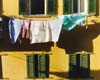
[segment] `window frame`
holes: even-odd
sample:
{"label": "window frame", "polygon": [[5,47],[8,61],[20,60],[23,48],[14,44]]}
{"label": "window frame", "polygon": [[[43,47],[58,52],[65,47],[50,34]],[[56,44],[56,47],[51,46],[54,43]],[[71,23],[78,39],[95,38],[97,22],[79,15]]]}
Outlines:
{"label": "window frame", "polygon": [[[67,14],[80,13],[85,12],[83,13],[88,13],[88,1],[86,0],[84,0],[84,4],[80,2],[83,2],[83,0],[77,0],[77,3],[78,4],[77,7],[77,12],[74,12],[74,1],[76,1],[76,0],[68,0],[72,2],[70,3],[73,5],[70,5],[71,9],[71,11],[67,11],[72,13],[70,13],[64,12],[64,11],[63,9],[63,13],[63,14]],[[66,0],[63,0],[63,5],[65,1]],[[63,6],[63,8],[64,9],[64,7],[67,7],[65,6]],[[81,5],[82,5],[82,6],[81,7]],[[83,7],[83,6],[84,6],[85,7]],[[83,12],[82,10],[83,9]]]}
{"label": "window frame", "polygon": [[[52,6],[53,8],[56,7],[56,11],[55,12],[49,12],[48,9],[49,6],[48,6],[48,2],[49,0],[44,0],[44,13],[43,14],[41,13],[40,15],[38,12],[37,14],[33,14],[31,13],[31,0],[28,0],[29,5],[28,5],[28,12],[27,13],[25,12],[25,13],[22,11],[22,13],[20,12],[20,8],[21,6],[20,6],[20,1],[19,1],[19,15],[24,15],[24,16],[34,16],[35,17],[36,16],[36,17],[40,17],[43,16],[44,18],[45,16],[49,16],[50,17],[50,15],[56,15],[58,11],[57,7],[58,7],[57,5],[58,5],[58,2],[57,2],[57,5],[54,5],[52,4],[53,6]],[[24,13],[24,14],[23,13]]]}

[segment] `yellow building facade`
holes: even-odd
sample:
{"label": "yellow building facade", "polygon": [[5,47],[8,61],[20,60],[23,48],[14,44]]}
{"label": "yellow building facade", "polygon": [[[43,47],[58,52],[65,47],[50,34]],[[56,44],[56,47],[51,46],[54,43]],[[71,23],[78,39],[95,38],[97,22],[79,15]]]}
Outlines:
{"label": "yellow building facade", "polygon": [[[71,54],[68,54],[66,49],[60,48],[57,43],[52,43],[54,44],[50,47],[50,51],[46,53],[49,53],[50,59],[49,70],[50,68],[49,74],[49,78],[42,78],[36,79],[38,78],[33,79],[29,79],[27,76],[27,68],[26,55],[34,54],[38,53],[39,54],[44,54],[47,52],[43,51],[25,51],[1,51],[0,53],[2,60],[1,65],[2,63],[2,73],[3,79],[0,80],[99,80],[100,78],[100,59],[100,29],[99,31],[100,23],[100,1],[98,0],[97,0],[97,4],[96,9],[97,7],[96,16],[89,16],[87,19],[86,24],[88,24],[84,27],[85,29],[85,31],[82,27],[82,29],[79,27],[72,31],[71,35],[74,34],[76,34],[78,40],[78,42],[80,46],[82,42],[83,47],[86,46],[88,47],[85,47],[90,54],[90,77],[88,78],[69,78],[69,55]],[[18,18],[16,17],[21,17],[23,19],[40,20],[46,20],[54,18],[56,18],[55,16],[51,16],[33,15],[27,16],[19,15],[19,0],[0,0],[0,11],[1,15],[12,16]],[[62,15],[63,13],[63,0],[58,0],[58,15]],[[78,53],[84,54],[88,53],[83,49]],[[69,41],[74,38],[69,38],[68,36],[67,34],[67,37],[65,37],[67,42],[67,38],[68,37],[69,39],[68,40]],[[80,30],[84,30],[82,32],[76,33]],[[73,39],[73,43],[75,43],[76,37],[74,41]],[[82,39],[82,37],[80,33],[82,33],[83,37]],[[88,34],[87,35],[86,29],[88,32]],[[62,43],[66,45],[68,44],[64,43]],[[75,44],[72,45],[75,46]],[[90,45],[92,46],[87,46]],[[86,36],[88,35],[88,37]],[[74,36],[75,38],[75,35]]]}

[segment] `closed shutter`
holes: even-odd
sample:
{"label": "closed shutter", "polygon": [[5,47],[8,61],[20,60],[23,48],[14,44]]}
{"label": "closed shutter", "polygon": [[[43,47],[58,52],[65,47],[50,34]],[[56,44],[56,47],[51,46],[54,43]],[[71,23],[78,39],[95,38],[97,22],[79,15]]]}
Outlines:
{"label": "closed shutter", "polygon": [[38,77],[41,78],[48,78],[49,76],[49,55],[45,54],[42,54],[38,55]]}
{"label": "closed shutter", "polygon": [[70,55],[69,60],[69,77],[73,77],[77,76],[77,54],[70,54],[69,57]]}
{"label": "closed shutter", "polygon": [[47,14],[57,14],[57,9],[58,5],[57,7],[58,1],[59,0],[47,0]]}
{"label": "closed shutter", "polygon": [[28,78],[48,78],[49,76],[49,55],[47,54],[33,54],[35,55],[31,55],[27,56],[27,72]]}
{"label": "closed shutter", "polygon": [[24,15],[29,14],[29,0],[19,0],[19,14]]}
{"label": "closed shutter", "polygon": [[96,0],[89,0],[89,13],[96,13]]}
{"label": "closed shutter", "polygon": [[80,55],[80,72],[81,70],[80,75],[82,77],[89,77],[90,71],[90,65],[89,67],[90,63],[90,54],[84,54]]}
{"label": "closed shutter", "polygon": [[34,55],[29,55],[31,56],[27,56],[27,72],[28,78],[34,78],[35,76],[34,63]]}
{"label": "closed shutter", "polygon": [[68,14],[72,13],[72,0],[63,0],[63,5],[64,3],[63,8],[63,12],[64,14]]}

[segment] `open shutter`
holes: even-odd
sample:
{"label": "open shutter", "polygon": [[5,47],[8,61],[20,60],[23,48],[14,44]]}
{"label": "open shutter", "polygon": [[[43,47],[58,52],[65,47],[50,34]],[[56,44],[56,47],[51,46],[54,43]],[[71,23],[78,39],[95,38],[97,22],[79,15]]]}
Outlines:
{"label": "open shutter", "polygon": [[48,78],[49,76],[49,55],[45,54],[41,54],[39,55],[38,56],[38,78]]}
{"label": "open shutter", "polygon": [[29,0],[19,0],[19,14],[24,15],[29,14]]}
{"label": "open shutter", "polygon": [[29,55],[31,56],[27,56],[27,72],[28,78],[34,78],[35,77],[34,70],[35,72],[34,67],[34,55]]}
{"label": "open shutter", "polygon": [[89,77],[90,71],[90,65],[89,67],[90,63],[90,54],[80,54],[80,76],[83,77]]}
{"label": "open shutter", "polygon": [[89,0],[88,4],[89,2],[89,13],[97,14],[96,13],[96,0]]}
{"label": "open shutter", "polygon": [[47,0],[47,14],[57,14],[57,1],[59,0]]}
{"label": "open shutter", "polygon": [[72,13],[72,0],[63,0],[63,5],[64,3],[63,8],[63,12],[64,14],[68,14]]}

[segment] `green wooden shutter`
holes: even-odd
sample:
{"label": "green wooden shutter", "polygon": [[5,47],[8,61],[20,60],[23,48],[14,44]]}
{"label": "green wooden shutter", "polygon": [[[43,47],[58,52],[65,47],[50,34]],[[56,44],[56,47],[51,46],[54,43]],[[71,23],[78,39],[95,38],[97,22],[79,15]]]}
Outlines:
{"label": "green wooden shutter", "polygon": [[69,77],[75,77],[77,74],[77,54],[70,54],[69,57]]}
{"label": "green wooden shutter", "polygon": [[81,70],[80,75],[82,77],[89,77],[90,73],[90,54],[80,54],[80,72]]}
{"label": "green wooden shutter", "polygon": [[38,56],[38,77],[41,78],[48,78],[49,76],[48,77],[49,73],[49,63],[48,65],[49,61],[49,55],[45,54],[41,54],[39,55]]}
{"label": "green wooden shutter", "polygon": [[24,15],[28,14],[29,12],[29,0],[19,0],[19,14]]}
{"label": "green wooden shutter", "polygon": [[64,14],[68,14],[72,13],[72,0],[63,0],[63,5],[64,3],[63,8],[63,12]]}
{"label": "green wooden shutter", "polygon": [[96,0],[89,0],[88,4],[89,2],[88,6],[89,4],[89,13],[96,13]]}
{"label": "green wooden shutter", "polygon": [[27,56],[27,72],[28,78],[34,78],[35,76],[34,70],[35,72],[34,67],[34,55],[29,55],[31,56]]}
{"label": "green wooden shutter", "polygon": [[77,54],[70,54],[70,65],[75,65],[73,66],[77,65],[77,61],[76,63],[77,59],[76,61]]}
{"label": "green wooden shutter", "polygon": [[57,14],[57,9],[58,5],[57,7],[58,1],[59,0],[47,0],[47,14]]}

